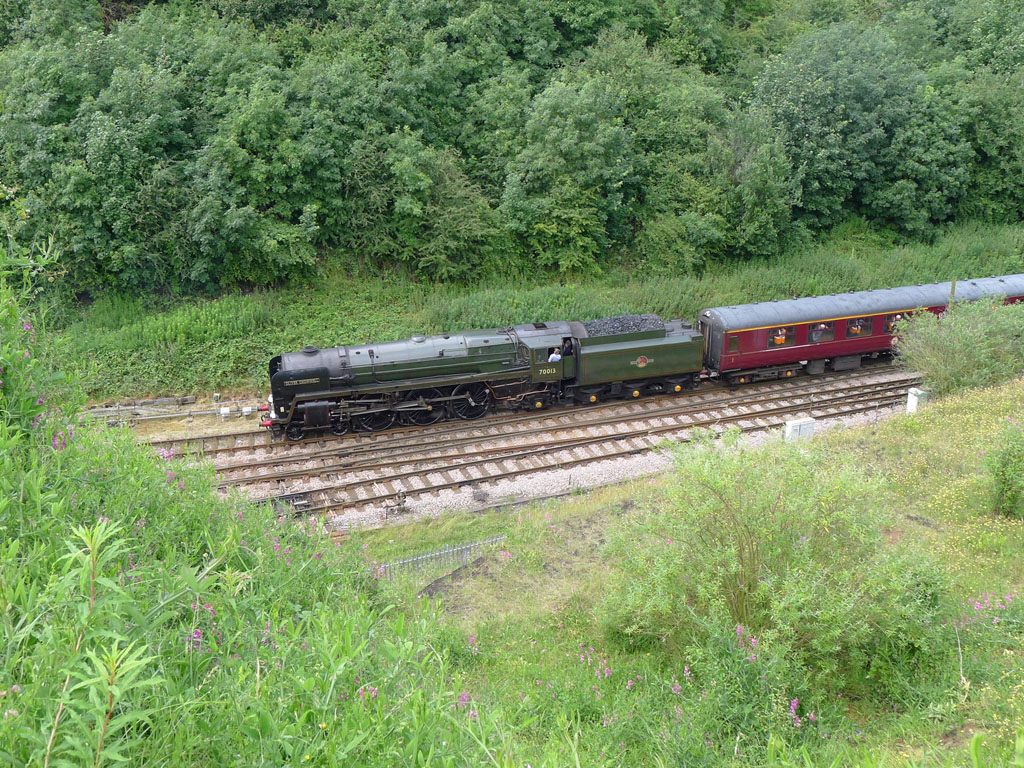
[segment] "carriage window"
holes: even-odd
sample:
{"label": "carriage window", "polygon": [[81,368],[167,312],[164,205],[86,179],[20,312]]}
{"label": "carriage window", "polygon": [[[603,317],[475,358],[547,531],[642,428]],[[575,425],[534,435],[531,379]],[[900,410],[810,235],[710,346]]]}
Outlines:
{"label": "carriage window", "polygon": [[895,333],[897,323],[904,319],[904,315],[900,313],[887,315],[885,318],[885,333],[890,334]]}
{"label": "carriage window", "polygon": [[786,346],[792,346],[795,342],[795,326],[787,326],[785,327],[779,327],[769,330],[767,346],[769,349]]}
{"label": "carriage window", "polygon": [[808,340],[811,344],[820,342],[833,341],[835,336],[835,322],[828,322],[826,323],[814,323],[808,326]]}
{"label": "carriage window", "polygon": [[847,338],[853,338],[872,335],[873,329],[873,318],[855,318],[847,321],[846,334]]}
{"label": "carriage window", "polygon": [[739,352],[739,337],[735,335],[729,335],[728,338],[728,352]]}

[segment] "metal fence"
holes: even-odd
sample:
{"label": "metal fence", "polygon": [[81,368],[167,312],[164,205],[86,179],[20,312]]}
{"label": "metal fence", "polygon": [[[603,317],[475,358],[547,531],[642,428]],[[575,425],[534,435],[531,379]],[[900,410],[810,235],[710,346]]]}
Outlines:
{"label": "metal fence", "polygon": [[486,538],[482,541],[453,546],[447,545],[435,551],[375,566],[377,575],[380,579],[387,579],[389,583],[395,578],[403,576],[431,574],[437,570],[454,570],[473,561],[485,547],[489,547],[499,543],[507,537],[504,533]]}

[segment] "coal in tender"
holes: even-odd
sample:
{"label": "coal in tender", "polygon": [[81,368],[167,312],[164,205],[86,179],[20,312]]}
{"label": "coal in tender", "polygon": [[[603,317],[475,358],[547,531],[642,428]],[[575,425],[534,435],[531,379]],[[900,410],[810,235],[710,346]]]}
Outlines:
{"label": "coal in tender", "polygon": [[665,330],[664,322],[658,315],[652,314],[637,315],[633,314],[622,314],[616,316],[588,321],[584,323],[589,337],[601,337],[649,331]]}

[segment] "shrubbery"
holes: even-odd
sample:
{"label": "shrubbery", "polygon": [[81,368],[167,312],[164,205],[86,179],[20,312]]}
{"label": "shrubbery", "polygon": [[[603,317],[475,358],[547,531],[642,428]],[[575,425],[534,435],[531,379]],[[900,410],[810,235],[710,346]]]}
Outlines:
{"label": "shrubbery", "polygon": [[1024,369],[1024,304],[1004,305],[995,299],[954,304],[940,317],[929,312],[919,312],[904,321],[898,331],[898,339],[895,349],[907,367],[922,374],[928,387],[937,395],[996,384],[1019,376]]}
{"label": "shrubbery", "polygon": [[540,0],[488,3],[291,0],[193,0],[164,4],[0,0],[0,181],[16,191],[27,217],[8,220],[24,243],[48,231],[59,233],[69,293],[114,287],[190,291],[308,276],[325,252],[446,280],[541,270],[598,272],[611,262],[642,260],[645,271],[696,272],[711,262],[771,256],[852,214],[910,236],[927,237],[956,215],[1016,223],[1023,215],[1021,0],[961,0],[947,9],[930,0],[900,3],[877,15],[852,2],[815,3],[629,2],[570,4]]}
{"label": "shrubbery", "polygon": [[26,435],[40,429],[48,414],[65,414],[73,411],[80,398],[60,398],[51,400],[57,393],[55,387],[64,375],[53,367],[54,362],[48,348],[37,337],[44,304],[39,303],[41,285],[53,280],[53,269],[56,257],[51,243],[41,249],[20,247],[13,239],[0,240],[0,422],[13,435]]}
{"label": "shrubbery", "polygon": [[835,466],[835,456],[784,444],[762,448],[757,455],[739,447],[704,445],[681,451],[668,506],[638,515],[611,546],[622,576],[602,607],[606,631],[621,646],[638,650],[658,648],[679,664],[685,663],[728,721],[721,730],[762,741],[785,725],[814,729],[814,721],[841,696],[919,704],[944,696],[957,648],[949,618],[954,614],[949,577],[921,551],[886,546],[880,530],[886,519],[863,501],[877,495],[874,481],[861,467]]}
{"label": "shrubbery", "polygon": [[998,443],[993,449],[988,460],[992,483],[992,508],[994,512],[1011,517],[1024,518],[1024,430],[1020,425],[1011,423],[1004,430]]}

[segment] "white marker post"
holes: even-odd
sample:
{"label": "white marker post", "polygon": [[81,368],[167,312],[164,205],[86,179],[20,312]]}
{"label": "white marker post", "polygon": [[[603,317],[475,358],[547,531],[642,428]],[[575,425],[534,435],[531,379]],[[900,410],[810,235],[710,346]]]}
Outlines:
{"label": "white marker post", "polygon": [[924,389],[916,388],[910,388],[908,391],[906,411],[909,415],[915,413],[929,400],[929,391]]}

